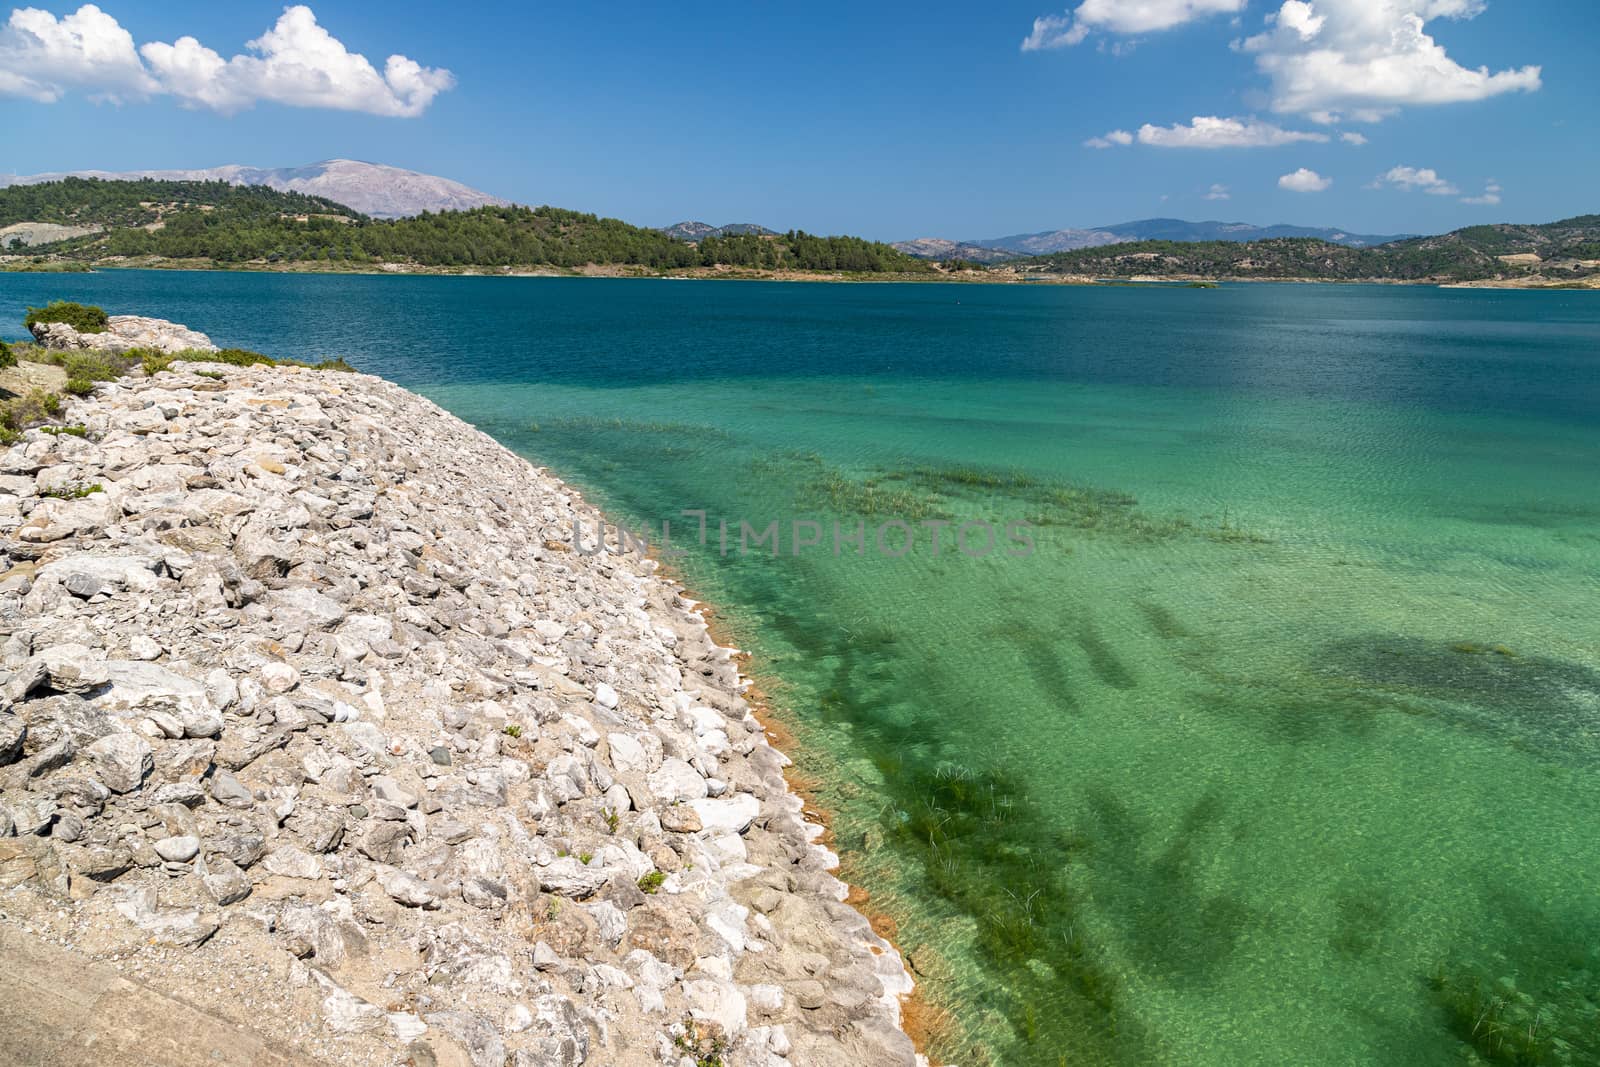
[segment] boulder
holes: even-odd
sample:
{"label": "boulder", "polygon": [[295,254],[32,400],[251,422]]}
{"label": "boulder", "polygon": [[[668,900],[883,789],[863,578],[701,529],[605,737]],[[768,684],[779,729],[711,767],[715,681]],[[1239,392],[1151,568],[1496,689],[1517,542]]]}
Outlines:
{"label": "boulder", "polygon": [[88,350],[121,353],[136,349],[152,349],[167,353],[191,350],[218,351],[218,347],[204,334],[167,320],[133,315],[111,315],[104,333],[82,333],[66,323],[37,322],[30,328],[37,342],[48,349]]}
{"label": "boulder", "polygon": [[85,750],[92,762],[98,777],[113,792],[125,794],[137,790],[155,767],[152,748],[143,738],[131,733],[114,733],[91,743]]}

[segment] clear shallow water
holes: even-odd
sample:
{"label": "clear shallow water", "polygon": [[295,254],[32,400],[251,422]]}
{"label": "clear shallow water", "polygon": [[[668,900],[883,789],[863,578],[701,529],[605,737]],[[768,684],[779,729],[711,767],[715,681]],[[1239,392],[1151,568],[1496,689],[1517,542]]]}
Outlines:
{"label": "clear shallow water", "polygon": [[188,322],[221,341],[283,355],[337,355],[416,388],[655,531],[669,517],[682,546],[695,508],[761,529],[774,518],[1035,521],[1032,557],[933,555],[925,533],[906,559],[800,554],[727,558],[692,546],[680,569],[725,610],[772,674],[856,879],[899,924],[899,940],[950,1022],[934,1050],[960,1062],[1178,1064],[1600,1062],[1600,331],[1600,303],[1590,294],[1282,286],[1147,290],[274,276],[137,272],[80,277],[0,275],[0,322],[20,323],[22,305],[62,295]]}

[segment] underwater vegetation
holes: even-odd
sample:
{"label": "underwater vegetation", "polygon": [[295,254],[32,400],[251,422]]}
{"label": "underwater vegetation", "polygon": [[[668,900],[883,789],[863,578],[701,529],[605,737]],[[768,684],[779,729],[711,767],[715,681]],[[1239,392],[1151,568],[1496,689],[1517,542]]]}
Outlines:
{"label": "underwater vegetation", "polygon": [[1564,761],[1591,762],[1600,758],[1600,671],[1581,664],[1544,656],[1522,655],[1504,644],[1468,641],[1446,642],[1390,635],[1342,639],[1320,650],[1311,671],[1323,677],[1396,698],[1424,702],[1438,717],[1466,729],[1525,745],[1541,754]]}
{"label": "underwater vegetation", "polygon": [[1553,993],[1531,993],[1519,988],[1515,975],[1493,978],[1473,968],[1440,966],[1427,981],[1444,1013],[1452,1033],[1474,1050],[1480,1062],[1518,1067],[1564,1067],[1600,1063],[1600,978],[1583,971],[1561,982]]}
{"label": "underwater vegetation", "polygon": [[999,767],[980,768],[945,762],[908,764],[889,759],[883,766],[895,800],[884,812],[883,834],[888,843],[919,860],[927,890],[975,924],[976,946],[991,968],[1007,977],[989,993],[996,1014],[1010,1024],[1012,1042],[989,1050],[994,1063],[1055,1064],[1060,1056],[1075,1064],[1149,1062],[1150,1039],[1123,1008],[1122,979],[1087,933],[1082,901],[1070,875],[1091,845],[1085,836],[1054,831],[1054,822],[1034,807],[1020,783]]}
{"label": "underwater vegetation", "polygon": [[753,474],[796,480],[801,486],[796,505],[842,515],[895,518],[910,522],[987,513],[991,520],[1009,521],[1020,516],[1033,526],[1104,535],[1140,543],[1190,537],[1228,544],[1270,544],[1270,537],[1243,527],[1226,514],[1195,519],[1179,514],[1154,515],[1139,508],[1136,497],[1123,491],[1035,477],[1024,472],[969,466],[882,468],[868,474],[854,474],[827,462],[818,452],[808,451],[758,458],[750,464]]}
{"label": "underwater vegetation", "polygon": [[731,440],[734,434],[721,428],[707,425],[674,422],[630,420],[617,417],[590,417],[563,417],[543,419],[526,424],[525,429],[535,433],[572,433],[637,434],[653,436],[670,436],[721,441]]}

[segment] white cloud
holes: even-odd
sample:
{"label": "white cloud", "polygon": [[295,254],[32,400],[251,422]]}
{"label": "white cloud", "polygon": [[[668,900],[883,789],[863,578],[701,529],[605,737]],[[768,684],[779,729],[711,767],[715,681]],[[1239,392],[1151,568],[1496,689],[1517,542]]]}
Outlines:
{"label": "white cloud", "polygon": [[49,12],[35,8],[14,9],[0,33],[0,94],[26,97],[42,103],[54,103],[72,89],[86,90],[98,99],[114,103],[145,98],[159,88],[139,61],[131,35],[98,7],[91,4],[59,19]]}
{"label": "white cloud", "polygon": [[1329,136],[1316,132],[1286,130],[1273,124],[1252,119],[1228,118],[1212,116],[1195,116],[1190,123],[1163,127],[1147,124],[1140,127],[1137,136],[1138,143],[1157,147],[1210,149],[1277,146],[1300,142],[1328,142]]}
{"label": "white cloud", "polygon": [[1368,144],[1368,138],[1357,132],[1345,132],[1340,135],[1340,139],[1346,143],[1355,146],[1362,146]]}
{"label": "white cloud", "polygon": [[1399,189],[1407,192],[1420,191],[1430,195],[1447,196],[1457,196],[1460,191],[1457,186],[1441,177],[1433,168],[1415,168],[1408,166],[1396,166],[1378,178],[1371,187],[1380,188],[1386,186]]}
{"label": "white cloud", "polygon": [[1134,34],[1167,30],[1185,23],[1217,14],[1237,13],[1245,8],[1247,0],[1084,0],[1073,12],[1039,17],[1034,21],[1032,31],[1020,46],[1025,52],[1060,48],[1079,44],[1092,32]]}
{"label": "white cloud", "polygon": [[1293,172],[1282,176],[1278,180],[1279,187],[1286,190],[1301,193],[1315,193],[1324,191],[1333,185],[1333,180],[1322,176],[1316,172],[1307,168],[1300,168]]}
{"label": "white cloud", "polygon": [[246,45],[248,52],[226,59],[190,35],[170,43],[150,42],[135,50],[131,35],[112,18],[91,4],[58,21],[48,13],[29,8],[16,10],[0,35],[0,92],[52,103],[74,88],[116,102],[167,94],[189,107],[205,107],[228,115],[263,101],[293,106],[346,110],[408,118],[421,114],[438,94],[456,84],[450,71],[425,67],[402,55],[389,56],[381,74],[364,56],[351,52],[318,23],[309,6],[287,6],[273,27]]}
{"label": "white cloud", "polygon": [[1461,198],[1461,203],[1480,206],[1491,206],[1500,204],[1502,200],[1501,194],[1503,190],[1501,185],[1491,181],[1485,186],[1485,192],[1481,195]]}
{"label": "white cloud", "polygon": [[1213,184],[1203,198],[1209,201],[1225,201],[1231,199],[1231,193],[1226,185],[1218,184]]}
{"label": "white cloud", "polygon": [[1425,29],[1427,22],[1438,18],[1469,19],[1486,10],[1485,0],[1284,0],[1265,32],[1236,43],[1237,48],[1255,55],[1257,68],[1270,79],[1272,108],[1279,113],[1303,114],[1319,122],[1378,121],[1406,105],[1427,105],[1480,100],[1507,92],[1539,90],[1542,68],[1531,65],[1492,73],[1485,65],[1472,70],[1455,62]]}
{"label": "white cloud", "polygon": [[1104,149],[1116,146],[1128,146],[1134,142],[1134,135],[1127,131],[1118,129],[1109,132],[1103,136],[1091,138],[1084,142],[1085,146],[1100,149]]}

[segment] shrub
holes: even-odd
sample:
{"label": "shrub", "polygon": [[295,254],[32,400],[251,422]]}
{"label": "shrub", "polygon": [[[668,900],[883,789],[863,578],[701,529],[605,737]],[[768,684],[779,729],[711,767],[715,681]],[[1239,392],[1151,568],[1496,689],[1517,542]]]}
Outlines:
{"label": "shrub", "polygon": [[8,444],[18,439],[20,431],[43,422],[59,414],[61,403],[59,395],[40,389],[35,389],[25,396],[15,397],[0,404],[0,430],[6,431],[0,437],[0,442]]}
{"label": "shrub", "polygon": [[17,361],[16,357],[10,346],[3,341],[0,341],[0,368],[12,367],[16,365]]}
{"label": "shrub", "polygon": [[66,392],[76,397],[85,397],[91,394],[95,387],[95,382],[91,380],[82,378],[69,378],[63,387]]}
{"label": "shrub", "polygon": [[28,307],[24,324],[30,331],[36,323],[63,323],[83,333],[101,333],[106,331],[109,317],[101,307],[65,301],[53,301],[43,308]]}
{"label": "shrub", "polygon": [[42,491],[39,496],[58,499],[69,500],[81,499],[104,490],[100,483],[91,483],[74,482],[58,487]]}
{"label": "shrub", "polygon": [[666,876],[661,870],[653,870],[640,878],[637,883],[638,889],[647,894],[655,894],[665,881]]}
{"label": "shrub", "polygon": [[177,358],[220,363],[236,366],[249,366],[259,364],[271,366],[277,365],[277,361],[265,355],[244,349],[231,348],[212,353],[182,353]]}
{"label": "shrub", "polygon": [[101,353],[85,352],[74,352],[64,357],[60,362],[70,378],[91,381],[112,381],[119,377],[125,369],[112,359]]}

